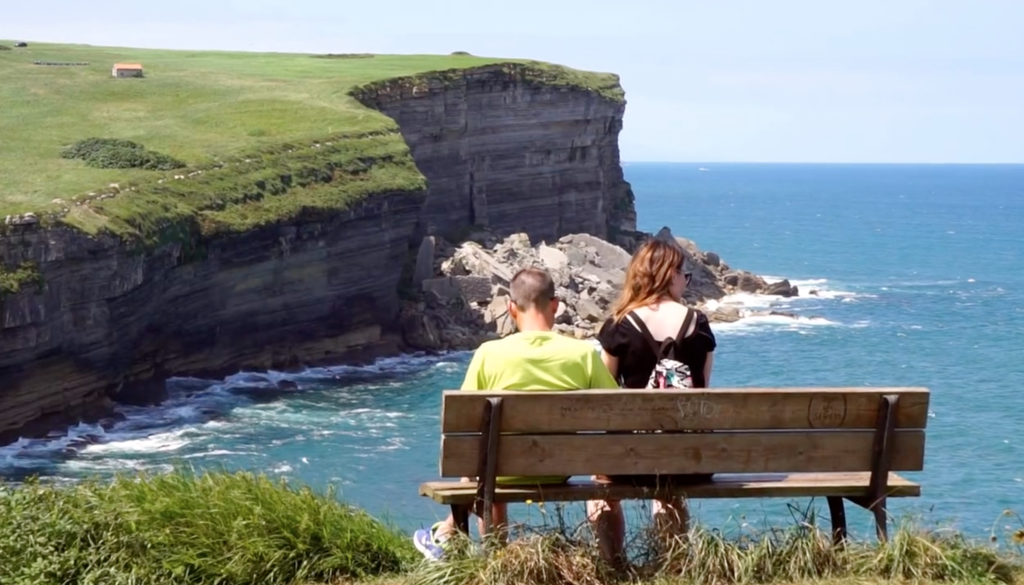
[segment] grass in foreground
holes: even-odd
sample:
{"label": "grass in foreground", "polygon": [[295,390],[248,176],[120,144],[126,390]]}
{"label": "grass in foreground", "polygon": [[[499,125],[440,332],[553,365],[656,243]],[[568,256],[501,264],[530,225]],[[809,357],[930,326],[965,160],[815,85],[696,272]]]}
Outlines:
{"label": "grass in foreground", "polygon": [[1010,537],[1010,548],[971,542],[954,532],[922,530],[907,522],[897,527],[888,543],[852,541],[845,547],[835,547],[827,533],[812,522],[733,537],[698,527],[666,549],[658,546],[641,530],[631,543],[632,567],[626,572],[613,572],[601,563],[589,533],[559,523],[537,529],[517,528],[511,544],[488,551],[464,539],[447,562],[425,563],[412,548],[408,536],[336,500],[331,492],[321,495],[248,473],[209,472],[199,475],[181,470],[168,475],[121,477],[107,483],[91,482],[62,486],[35,484],[0,488],[0,583],[253,584],[359,583],[365,585],[529,585],[631,583],[654,585],[796,584],[849,585],[869,583],[1020,583],[1024,570],[1017,538],[1024,544],[1024,534]]}
{"label": "grass in foreground", "polygon": [[727,539],[721,532],[698,527],[664,550],[646,536],[632,546],[636,559],[626,572],[614,572],[602,564],[591,542],[567,536],[565,532],[550,532],[521,538],[485,557],[465,543],[459,543],[457,557],[446,563],[421,564],[405,581],[410,585],[553,585],[558,584],[597,585],[608,583],[682,584],[703,585],[848,582],[865,583],[897,582],[926,583],[1017,583],[1024,574],[1021,555],[967,540],[955,532],[926,531],[906,522],[892,533],[889,543],[850,541],[844,546],[835,546],[827,531],[806,522],[784,530],[775,529]]}
{"label": "grass in foreground", "polygon": [[[29,47],[0,51],[0,115],[4,148],[0,148],[0,215],[35,211],[55,198],[66,198],[104,188],[112,182],[138,183],[153,177],[151,170],[93,168],[78,160],[61,159],[61,148],[89,137],[131,140],[185,163],[192,168],[203,168],[225,157],[264,150],[287,142],[308,143],[341,133],[351,135],[395,130],[395,123],[388,117],[362,105],[348,93],[355,87],[380,80],[496,63],[521,61],[460,55],[362,55],[357,58],[325,58],[304,54],[156,50],[39,43],[29,42]],[[600,88],[618,87],[615,76],[579,71],[538,63],[535,68],[553,73],[543,81]],[[114,62],[141,62],[145,78],[112,79],[110,70]],[[52,66],[38,65],[33,62],[89,63],[85,65]]]}
{"label": "grass in foreground", "polygon": [[359,578],[399,571],[408,565],[414,553],[407,538],[361,511],[339,503],[329,492],[325,497],[250,474],[207,473],[202,475],[180,472],[159,476],[121,477],[109,483],[88,482],[64,487],[32,483],[14,488],[0,488],[0,583],[220,583],[224,584],[263,583],[268,585],[347,578]]}

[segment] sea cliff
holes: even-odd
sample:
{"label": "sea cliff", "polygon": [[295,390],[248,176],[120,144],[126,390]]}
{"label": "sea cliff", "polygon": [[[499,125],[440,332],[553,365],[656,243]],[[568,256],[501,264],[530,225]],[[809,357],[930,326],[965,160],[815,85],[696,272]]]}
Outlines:
{"label": "sea cliff", "polygon": [[370,84],[358,90],[356,96],[363,103],[395,119],[419,169],[428,179],[428,196],[422,211],[419,235],[465,233],[468,227],[483,228],[502,234],[525,232],[537,239],[554,239],[570,233],[587,233],[603,238],[622,230],[636,230],[632,191],[623,177],[618,145],[625,107],[622,91],[616,84],[584,90],[550,83],[529,67],[505,64],[483,67],[453,75],[399,78]]}
{"label": "sea cliff", "polygon": [[608,238],[635,227],[631,190],[622,177],[617,143],[625,103],[617,83],[598,87],[528,64],[499,64],[371,83],[351,90],[356,99],[393,117],[400,131],[320,141],[184,172],[149,184],[112,186],[80,201],[55,201],[49,212],[8,217],[0,230],[0,266],[8,277],[0,295],[0,443],[108,413],[112,402],[151,403],[162,399],[167,376],[217,376],[245,369],[279,368],[369,358],[403,349],[398,296],[424,234],[452,234],[480,226],[499,234],[523,232],[544,240],[582,231]]}

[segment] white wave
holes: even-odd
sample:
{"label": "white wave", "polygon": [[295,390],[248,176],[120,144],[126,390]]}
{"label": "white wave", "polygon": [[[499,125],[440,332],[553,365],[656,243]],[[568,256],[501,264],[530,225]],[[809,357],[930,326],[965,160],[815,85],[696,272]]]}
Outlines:
{"label": "white wave", "polygon": [[390,412],[377,409],[365,408],[357,408],[343,413],[341,414],[356,415],[362,415],[381,416],[389,418],[399,418],[413,416],[408,413],[398,412]]}
{"label": "white wave", "polygon": [[147,465],[145,461],[134,459],[104,458],[98,459],[82,459],[70,460],[65,463],[65,467],[71,471],[84,472],[88,471],[95,472],[102,472],[143,469],[149,467],[157,467],[153,465]]}
{"label": "white wave", "polygon": [[939,280],[911,280],[889,283],[889,286],[900,287],[924,287],[945,286],[963,283],[960,279],[941,279]]}
{"label": "white wave", "polygon": [[732,307],[742,310],[766,310],[776,306],[783,301],[782,297],[749,293],[735,293],[723,297],[717,300],[709,300],[705,305],[711,312],[719,308]]}
{"label": "white wave", "polygon": [[102,426],[95,424],[87,424],[81,423],[67,428],[63,434],[51,433],[45,439],[32,439],[20,438],[16,441],[0,448],[0,474],[5,468],[14,469],[35,468],[52,464],[54,460],[70,455],[88,444],[103,440],[106,434]]}
{"label": "white wave", "polygon": [[452,357],[470,352],[443,352],[436,355],[429,355],[422,353],[417,353],[378,359],[371,364],[354,366],[350,365],[344,365],[308,368],[299,372],[289,373],[270,371],[261,374],[276,382],[282,380],[297,381],[303,379],[319,378],[336,379],[343,378],[348,375],[361,375],[371,373],[402,374],[417,373],[427,370],[440,364],[451,363]]}
{"label": "white wave", "polygon": [[790,282],[792,285],[800,287],[824,286],[828,283],[828,279],[822,278],[812,279],[803,280],[791,279]]}
{"label": "white wave", "polygon": [[[767,315],[759,314],[769,311],[779,311],[792,312],[808,301],[816,302],[838,300],[845,303],[853,302],[861,298],[873,298],[877,295],[841,290],[834,290],[830,288],[828,279],[819,278],[815,279],[790,279],[790,283],[798,288],[798,296],[786,297],[743,292],[727,295],[721,299],[708,301],[706,305],[709,311],[714,311],[719,308],[731,307],[739,310],[741,323],[754,318],[761,325],[774,323],[788,325],[792,323],[792,318],[780,315]],[[768,283],[779,282],[786,279],[780,276],[764,275],[761,277]],[[813,322],[820,324],[825,320],[820,318]]]}
{"label": "white wave", "polygon": [[[143,407],[122,405],[115,408],[124,420],[108,421],[103,425],[75,425],[41,439],[22,439],[0,448],[0,474],[42,470],[75,472],[79,469],[115,469],[136,464],[135,455],[162,454],[182,459],[259,453],[233,452],[225,449],[197,452],[202,443],[212,438],[229,439],[265,426],[295,431],[286,442],[307,440],[304,434],[316,428],[348,427],[356,437],[381,437],[398,426],[399,419],[411,415],[391,409],[343,408],[317,400],[298,399],[308,384],[323,390],[325,381],[332,387],[349,377],[360,391],[366,391],[368,383],[374,387],[386,387],[414,375],[436,375],[438,370],[459,369],[470,352],[449,352],[434,355],[416,354],[380,359],[369,365],[311,368],[297,372],[242,372],[218,381],[193,378],[173,378],[168,381],[171,396],[162,405]],[[295,382],[284,389],[300,389],[291,400],[258,404],[243,390],[254,387],[273,387],[284,381]],[[342,389],[330,396],[339,403],[361,404],[363,399]],[[349,434],[349,430],[337,430],[338,434]],[[383,373],[387,379],[378,381]]]}
{"label": "white wave", "polygon": [[712,323],[711,327],[715,333],[734,334],[749,334],[768,328],[775,330],[788,330],[805,333],[808,328],[824,326],[839,326],[837,322],[821,317],[813,317],[777,315],[756,315],[746,317],[738,321],[727,323]]}
{"label": "white wave", "polygon": [[191,442],[181,436],[186,433],[187,428],[175,431],[155,434],[143,438],[114,441],[104,443],[88,445],[82,452],[89,454],[106,453],[154,453],[176,451]]}
{"label": "white wave", "polygon": [[185,459],[224,456],[235,455],[260,455],[260,453],[249,451],[235,451],[223,449],[216,449],[209,451],[182,455],[181,458]]}
{"label": "white wave", "polygon": [[309,403],[305,404],[293,401],[284,401],[267,404],[235,408],[234,415],[240,420],[239,425],[274,427],[280,429],[293,429],[297,431],[335,427],[341,425],[355,426],[362,429],[385,428],[393,428],[398,426],[397,419],[415,416],[411,414],[380,409],[360,407],[351,409],[332,407],[326,409],[324,404]]}
{"label": "white wave", "polygon": [[839,290],[832,290],[829,279],[823,278],[801,279],[788,279],[782,276],[768,275],[761,275],[761,277],[766,283],[771,284],[785,280],[788,280],[790,284],[798,288],[798,295],[795,297],[788,297],[792,300],[798,300],[810,298],[826,299],[864,297],[868,298],[876,296],[870,294]]}
{"label": "white wave", "polygon": [[845,302],[852,302],[859,298],[877,298],[877,295],[865,293],[857,293],[846,291],[834,291],[826,289],[813,289],[805,294],[802,290],[797,298],[802,299],[823,299],[830,300],[839,299]]}

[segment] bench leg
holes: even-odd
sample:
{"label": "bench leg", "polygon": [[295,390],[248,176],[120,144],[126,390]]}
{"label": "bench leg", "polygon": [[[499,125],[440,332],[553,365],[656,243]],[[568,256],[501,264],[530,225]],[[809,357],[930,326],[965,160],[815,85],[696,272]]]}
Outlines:
{"label": "bench leg", "polygon": [[468,536],[469,534],[469,523],[470,507],[463,505],[451,505],[451,510],[455,526],[457,530]]}
{"label": "bench leg", "polygon": [[872,504],[871,509],[875,517],[877,537],[880,542],[885,542],[888,540],[887,527],[887,517],[886,498],[881,498]]}
{"label": "bench leg", "polygon": [[847,524],[846,520],[844,502],[842,497],[828,496],[827,499],[832,524],[833,542],[838,545],[847,539]]}
{"label": "bench leg", "polygon": [[873,513],[876,523],[876,531],[877,537],[880,542],[886,542],[888,539],[887,522],[887,502],[885,497],[874,499],[867,497],[859,497],[853,498],[849,498],[852,502]]}

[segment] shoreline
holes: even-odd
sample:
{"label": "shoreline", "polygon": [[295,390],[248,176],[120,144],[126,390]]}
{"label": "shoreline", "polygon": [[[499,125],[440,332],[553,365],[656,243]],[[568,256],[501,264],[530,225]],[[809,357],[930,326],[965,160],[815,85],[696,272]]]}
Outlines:
{"label": "shoreline", "polygon": [[[122,462],[182,449],[187,458],[209,456],[201,452],[192,454],[185,445],[200,438],[186,437],[184,445],[175,446],[180,440],[177,435],[197,425],[201,428],[231,415],[234,409],[270,401],[300,399],[305,392],[336,380],[342,384],[370,382],[382,375],[388,380],[406,380],[452,359],[467,358],[475,347],[419,350],[395,345],[396,350],[364,356],[359,360],[329,363],[284,369],[236,371],[224,376],[199,377],[191,376],[169,378],[169,399],[157,406],[114,405],[115,416],[87,423],[72,424],[36,437],[25,437],[0,448],[0,462],[6,457],[16,457],[21,465],[8,464],[8,476],[17,478],[36,469],[57,481],[79,481],[80,472],[58,470],[73,461],[81,461],[89,473],[104,475],[117,471]],[[734,330],[760,326],[761,317],[755,314],[732,322],[713,322],[711,327],[727,337]],[[788,324],[814,326],[828,325],[797,315],[801,318],[776,317],[763,325],[774,328]],[[183,409],[198,411],[172,424],[161,422]],[[110,450],[111,454],[94,462],[83,454],[96,449]],[[128,453],[118,454],[125,444],[132,445]],[[760,296],[759,300],[770,302],[778,297]],[[216,436],[216,430],[200,436]]]}

